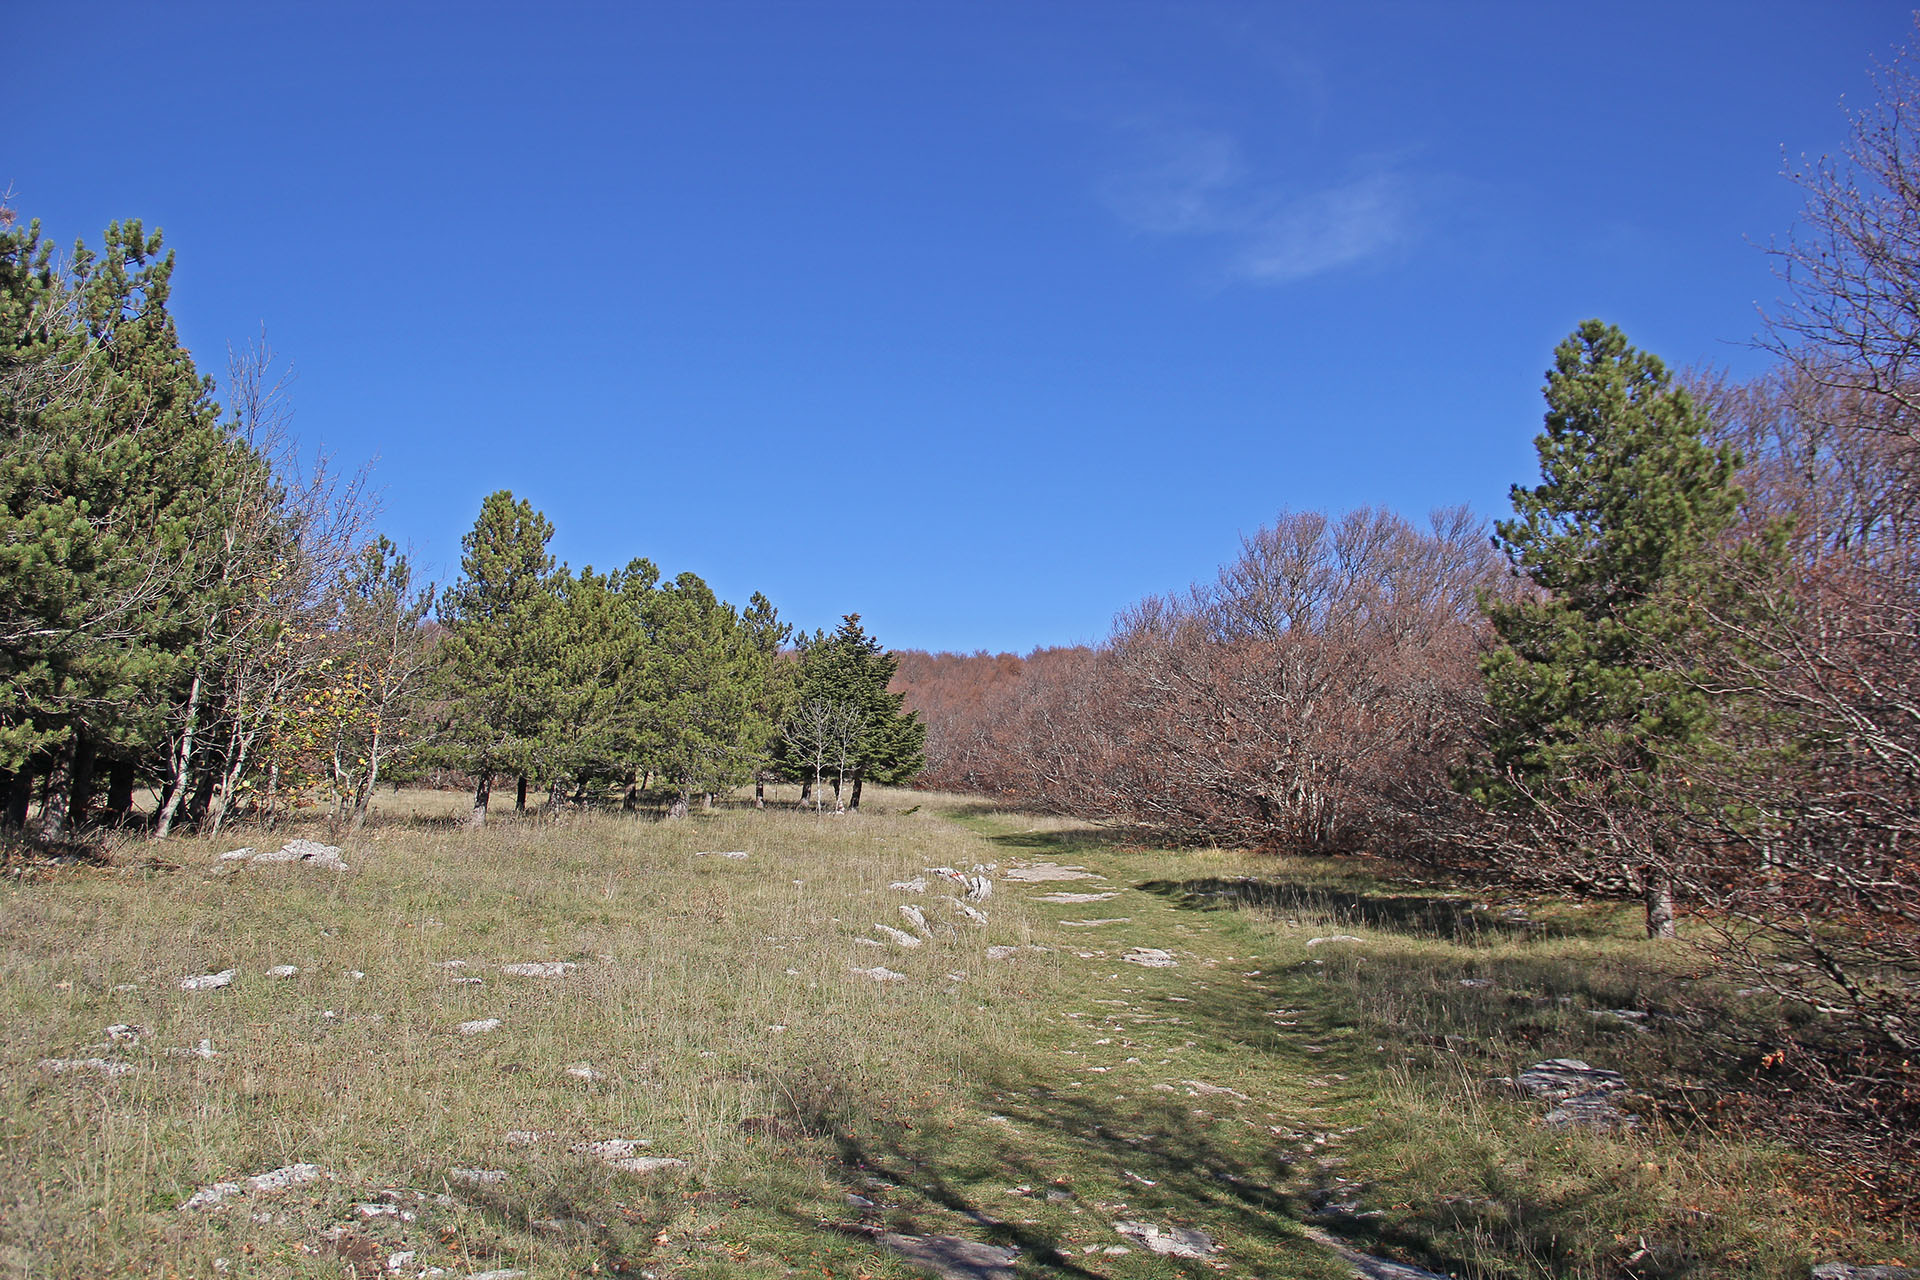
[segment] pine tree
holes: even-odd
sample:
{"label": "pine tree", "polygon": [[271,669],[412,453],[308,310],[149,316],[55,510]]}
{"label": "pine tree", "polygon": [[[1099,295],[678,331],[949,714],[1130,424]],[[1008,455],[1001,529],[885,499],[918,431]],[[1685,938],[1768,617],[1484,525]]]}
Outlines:
{"label": "pine tree", "polygon": [[[782,735],[782,762],[789,774],[812,775],[814,785],[825,771],[834,774],[835,800],[857,810],[864,782],[895,784],[907,782],[924,767],[925,727],[915,712],[903,711],[904,694],[887,691],[899,661],[864,631],[858,614],[849,614],[832,636],[818,635],[803,643]],[[843,792],[847,782],[853,784],[850,797]]]}
{"label": "pine tree", "polygon": [[193,667],[193,612],[221,554],[208,507],[228,473],[260,469],[263,461],[221,429],[210,389],[179,340],[168,307],[174,259],[137,221],[109,226],[99,254],[77,245],[65,271],[56,270],[36,223],[23,230],[0,224],[0,640],[0,674],[10,694],[0,714],[0,768],[20,779],[48,776],[41,828],[49,837],[64,834],[68,813],[84,816],[97,757],[105,757],[130,792],[130,767],[165,744],[167,703],[176,678]]}
{"label": "pine tree", "polygon": [[522,779],[521,804],[528,772],[542,767],[553,729],[561,679],[552,662],[562,618],[556,586],[554,558],[546,551],[554,527],[528,503],[503,490],[486,497],[474,529],[464,537],[461,576],[440,600],[439,618],[448,631],[441,650],[449,709],[441,756],[471,774],[477,780],[471,825],[484,824],[494,776],[508,772]]}
{"label": "pine tree", "polygon": [[693,794],[711,794],[746,780],[758,755],[753,710],[761,695],[762,670],[758,651],[731,605],[719,600],[698,575],[683,573],[653,593],[646,608],[649,642],[644,696],[654,728],[653,765],[674,791],[669,817],[686,817]]}
{"label": "pine tree", "polygon": [[1546,384],[1546,429],[1536,440],[1543,482],[1511,490],[1516,518],[1497,523],[1496,543],[1540,594],[1487,608],[1501,645],[1484,663],[1492,767],[1469,780],[1469,791],[1494,807],[1539,815],[1579,834],[1538,855],[1554,869],[1595,886],[1623,880],[1643,895],[1650,935],[1672,935],[1672,836],[1648,802],[1665,753],[1706,735],[1713,710],[1697,687],[1657,656],[1688,625],[1681,601],[1699,585],[1705,547],[1728,528],[1740,498],[1731,481],[1738,459],[1706,442],[1707,417],[1655,357],[1632,348],[1618,329],[1589,320],[1558,348]]}

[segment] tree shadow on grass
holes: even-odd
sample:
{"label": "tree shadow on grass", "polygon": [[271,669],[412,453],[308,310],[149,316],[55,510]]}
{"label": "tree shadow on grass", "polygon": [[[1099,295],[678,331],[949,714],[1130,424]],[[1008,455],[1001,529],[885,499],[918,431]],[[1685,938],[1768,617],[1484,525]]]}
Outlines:
{"label": "tree shadow on grass", "polygon": [[1364,891],[1278,879],[1207,877],[1194,879],[1146,881],[1134,887],[1163,897],[1182,909],[1201,911],[1254,911],[1270,917],[1321,916],[1342,923],[1469,946],[1521,939],[1595,937],[1606,931],[1601,925],[1590,921],[1535,920],[1490,910],[1461,897]]}

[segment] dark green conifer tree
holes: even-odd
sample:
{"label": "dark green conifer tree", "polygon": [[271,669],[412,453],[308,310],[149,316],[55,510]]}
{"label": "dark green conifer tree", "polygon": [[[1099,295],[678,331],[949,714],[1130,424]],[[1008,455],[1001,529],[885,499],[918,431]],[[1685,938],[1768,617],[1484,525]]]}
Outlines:
{"label": "dark green conifer tree", "polygon": [[563,621],[553,559],[547,549],[554,526],[529,503],[503,490],[486,497],[474,529],[464,537],[461,576],[441,598],[438,617],[448,632],[440,650],[448,711],[446,729],[437,754],[476,778],[471,825],[484,825],[493,778],[505,772],[524,779],[547,763],[563,676],[553,665]]}
{"label": "dark green conifer tree", "polygon": [[1491,764],[1468,779],[1469,793],[1500,809],[1575,819],[1562,825],[1572,840],[1544,839],[1536,855],[1545,869],[1594,887],[1626,882],[1644,897],[1649,933],[1669,937],[1673,930],[1672,834],[1650,802],[1666,752],[1702,738],[1712,726],[1712,708],[1698,686],[1661,656],[1689,625],[1683,599],[1700,589],[1705,547],[1729,527],[1740,497],[1732,482],[1738,459],[1706,442],[1706,415],[1654,356],[1632,348],[1618,329],[1589,320],[1558,348],[1547,381],[1545,431],[1536,439],[1542,483],[1512,490],[1515,518],[1497,523],[1496,543],[1539,592],[1487,609],[1501,644],[1484,662]]}

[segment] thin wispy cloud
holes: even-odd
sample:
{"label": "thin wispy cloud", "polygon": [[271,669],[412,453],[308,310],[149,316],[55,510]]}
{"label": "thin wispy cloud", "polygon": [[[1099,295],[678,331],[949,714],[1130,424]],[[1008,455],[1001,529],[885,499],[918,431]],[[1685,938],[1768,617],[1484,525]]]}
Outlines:
{"label": "thin wispy cloud", "polygon": [[1209,130],[1155,130],[1144,136],[1147,157],[1104,184],[1104,202],[1124,223],[1146,234],[1208,239],[1220,245],[1225,271],[1234,278],[1258,284],[1285,284],[1374,259],[1406,245],[1415,235],[1415,197],[1411,182],[1384,161],[1359,165],[1336,181],[1316,185],[1263,178],[1247,163],[1232,136]]}

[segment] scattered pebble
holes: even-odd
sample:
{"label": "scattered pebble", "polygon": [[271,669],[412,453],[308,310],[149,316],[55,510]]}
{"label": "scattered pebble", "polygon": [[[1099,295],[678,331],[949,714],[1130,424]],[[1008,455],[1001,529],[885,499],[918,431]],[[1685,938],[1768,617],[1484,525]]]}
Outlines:
{"label": "scattered pebble", "polygon": [[181,990],[194,991],[222,988],[230,984],[235,976],[235,970],[229,969],[215,973],[211,973],[183,978],[178,985]]}

